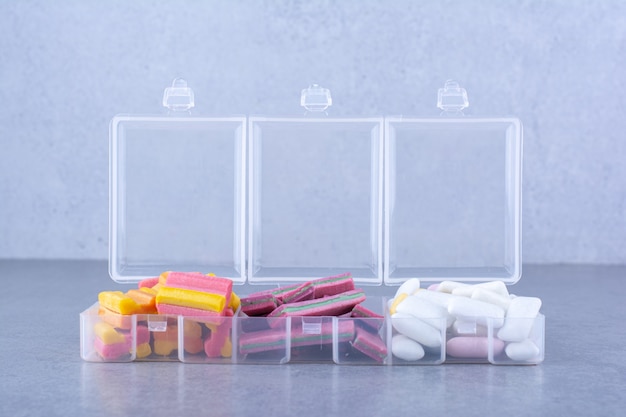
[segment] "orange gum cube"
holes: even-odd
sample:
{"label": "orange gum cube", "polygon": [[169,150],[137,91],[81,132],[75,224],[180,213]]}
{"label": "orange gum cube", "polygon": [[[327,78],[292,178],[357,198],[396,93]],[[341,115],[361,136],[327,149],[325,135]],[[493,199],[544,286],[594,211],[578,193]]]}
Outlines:
{"label": "orange gum cube", "polygon": [[98,313],[101,319],[116,328],[128,330],[132,327],[132,315],[122,315],[112,311],[104,307],[100,306]]}
{"label": "orange gum cube", "polygon": [[120,291],[104,291],[99,293],[98,297],[99,305],[116,313],[126,315],[135,314],[140,312],[140,308],[136,301],[131,298]]}
{"label": "orange gum cube", "polygon": [[156,314],[157,311],[155,301],[156,295],[144,290],[135,289],[131,289],[125,294],[136,302],[139,307],[140,313],[149,314]]}

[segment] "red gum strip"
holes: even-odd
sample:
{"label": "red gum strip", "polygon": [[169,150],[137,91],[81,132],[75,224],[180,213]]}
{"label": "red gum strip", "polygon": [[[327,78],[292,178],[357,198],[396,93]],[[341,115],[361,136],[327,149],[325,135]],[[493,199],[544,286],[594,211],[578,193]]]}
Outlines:
{"label": "red gum strip", "polygon": [[314,298],[315,290],[311,282],[306,282],[289,292],[284,294],[282,303],[284,304],[297,302],[309,300]]}
{"label": "red gum strip", "polygon": [[366,320],[356,320],[357,325],[362,325],[376,332],[382,327],[384,317],[364,307],[360,303],[351,310],[350,316],[354,318],[363,318]]}
{"label": "red gum strip", "polygon": [[241,354],[245,354],[277,350],[286,349],[286,330],[282,329],[268,329],[259,331],[247,333],[242,333],[239,338],[239,350]]}
{"label": "red gum strip", "polygon": [[[301,325],[293,326],[291,330],[291,347],[298,347],[332,343],[332,331],[333,333],[332,321],[324,321],[321,325],[321,334],[312,334],[304,333]],[[353,321],[348,320],[338,322],[338,342],[343,342],[352,341],[355,336],[355,327]]]}
{"label": "red gum strip", "polygon": [[[343,314],[352,310],[355,305],[364,301],[366,297],[362,290],[352,290],[336,295],[327,297],[288,304],[284,304],[280,306],[267,316],[270,317],[305,316],[335,316]],[[281,321],[277,320],[269,320],[270,327],[274,327]]]}
{"label": "red gum strip", "polygon": [[[239,339],[239,349],[242,354],[254,353],[277,350],[281,350],[286,348],[286,330],[267,329],[259,331],[242,334]],[[299,347],[331,344],[333,328],[331,320],[321,324],[321,334],[313,334],[303,333],[301,325],[294,325],[291,330],[291,347]],[[355,334],[355,330],[354,323],[350,320],[343,320],[338,322],[338,341],[342,342],[353,341]]]}
{"label": "red gum strip", "polygon": [[354,282],[350,273],[345,273],[343,274],[317,279],[310,282],[314,288],[314,298],[320,298],[326,296],[335,295],[355,289]]}
{"label": "red gum strip", "polygon": [[[284,287],[278,288],[279,289],[268,290],[269,292],[275,296],[278,301],[279,305],[283,303],[283,299],[285,295],[290,293],[297,289],[301,284],[295,284]],[[268,291],[263,291],[266,292]]]}
{"label": "red gum strip", "polygon": [[258,293],[242,298],[241,299],[241,311],[250,316],[255,316],[264,315],[269,313],[274,310],[277,306],[277,301],[273,294],[269,293]]}
{"label": "red gum strip", "polygon": [[284,297],[295,292],[302,286],[308,283],[310,282],[302,284],[294,284],[274,289],[268,289],[253,293],[247,296],[250,297],[265,295],[270,294],[274,296],[277,302],[277,305],[280,305],[284,303]]}
{"label": "red gum strip", "polygon": [[388,352],[385,344],[378,334],[373,334],[360,327],[356,327],[356,337],[352,344],[353,348],[354,348],[375,360],[379,362],[383,362]]}

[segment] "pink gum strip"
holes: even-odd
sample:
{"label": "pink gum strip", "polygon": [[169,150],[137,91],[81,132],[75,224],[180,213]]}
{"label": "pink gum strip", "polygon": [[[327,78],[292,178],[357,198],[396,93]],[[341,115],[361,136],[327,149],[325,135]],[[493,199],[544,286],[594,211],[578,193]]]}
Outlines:
{"label": "pink gum strip", "polygon": [[314,288],[314,298],[320,298],[326,296],[334,295],[355,289],[354,282],[350,273],[345,273],[314,280],[310,281]]}
{"label": "pink gum strip", "polygon": [[297,289],[301,284],[295,284],[284,287],[278,288],[277,289],[262,291],[265,292],[269,292],[273,294],[276,298],[278,301],[279,305],[283,303],[284,297],[287,294],[291,293]]}
{"label": "pink gum strip", "polygon": [[284,304],[303,301],[309,300],[314,298],[315,289],[312,282],[305,282],[293,290],[283,295],[283,302]]}
{"label": "pink gum strip", "polygon": [[351,346],[356,349],[375,360],[379,362],[383,362],[387,355],[387,347],[379,335],[371,333],[362,328],[357,326],[356,331],[356,337]]}
{"label": "pink gum strip", "polygon": [[246,314],[250,316],[255,316],[264,315],[269,313],[274,310],[277,306],[277,301],[273,294],[269,293],[257,293],[246,297],[241,298],[241,311]]}
{"label": "pink gum strip", "polygon": [[226,305],[228,305],[232,291],[232,287],[233,283],[230,279],[204,275],[200,273],[176,272],[170,272],[168,276],[165,284],[167,287],[171,287],[205,292],[222,295],[226,298]]}
{"label": "pink gum strip", "polygon": [[[136,325],[136,346],[144,343],[148,343],[150,340],[150,333],[148,327],[144,325]],[[132,336],[130,331],[126,330],[127,331],[119,331],[119,333],[123,334],[126,339],[126,342],[130,347],[132,343]]]}
{"label": "pink gum strip", "polygon": [[212,358],[221,357],[221,350],[228,337],[230,333],[231,329],[230,323],[226,322],[218,326],[216,330],[211,332],[211,334],[204,342],[204,350],[207,357]]}
{"label": "pink gum strip", "polygon": [[384,317],[364,307],[360,303],[351,310],[350,316],[354,318],[362,318],[365,320],[356,320],[357,325],[361,325],[366,327],[370,329],[376,333],[383,325]]}
{"label": "pink gum strip", "polygon": [[232,309],[225,309],[224,313],[219,313],[211,311],[198,309],[189,307],[177,306],[162,303],[156,305],[159,314],[170,315],[180,315],[188,317],[192,317],[198,321],[210,323],[219,324],[224,320],[223,317],[228,315],[227,311]]}
{"label": "pink gum strip", "polygon": [[[343,293],[318,299],[309,300],[295,303],[285,304],[280,306],[267,316],[270,317],[305,316],[337,316],[348,312],[352,310],[354,306],[364,301],[366,297],[362,290],[354,290]],[[278,325],[279,320],[270,320],[269,323],[272,328]]]}
{"label": "pink gum strip", "polygon": [[[286,348],[287,331],[284,329],[267,329],[254,332],[242,333],[239,339],[239,349],[242,354],[254,353],[277,350],[282,350]],[[321,330],[320,334],[308,334],[303,332],[301,324],[294,324],[291,329],[291,347],[313,346],[323,344],[332,344],[332,321],[325,321],[321,326]],[[355,331],[354,323],[349,320],[338,321],[338,342],[346,342],[354,339]]]}
{"label": "pink gum strip", "polygon": [[146,287],[151,288],[155,286],[159,281],[159,277],[155,277],[153,278],[148,278],[143,280],[138,283],[138,288],[141,288]]}
{"label": "pink gum strip", "polygon": [[126,341],[122,343],[106,344],[98,337],[95,337],[94,343],[94,347],[96,351],[103,359],[108,360],[115,360],[129,354],[130,350],[130,343]]}

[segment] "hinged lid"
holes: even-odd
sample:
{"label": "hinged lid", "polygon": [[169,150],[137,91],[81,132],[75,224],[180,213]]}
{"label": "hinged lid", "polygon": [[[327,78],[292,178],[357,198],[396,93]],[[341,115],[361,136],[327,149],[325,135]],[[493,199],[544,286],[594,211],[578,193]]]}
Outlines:
{"label": "hinged lid", "polygon": [[307,111],[305,117],[249,117],[248,279],[249,283],[268,283],[304,281],[319,277],[351,272],[355,281],[362,284],[378,285],[382,284],[382,181],[383,117],[329,118],[326,111],[332,103],[330,90],[314,84],[302,91],[300,103]]}
{"label": "hinged lid", "polygon": [[238,282],[245,281],[245,239],[244,220],[245,184],[245,146],[246,128],[245,117],[199,117],[189,113],[194,105],[194,94],[184,80],[177,79],[164,91],[163,104],[169,111],[167,115],[145,116],[114,116],[110,126],[110,243],[109,268],[111,277],[117,281],[136,281],[145,277],[155,276],[166,270],[205,271],[229,277]]}
{"label": "hinged lid", "polygon": [[413,276],[426,282],[443,280],[516,282],[521,277],[521,202],[522,126],[517,118],[480,118],[464,116],[462,112],[469,104],[467,92],[452,80],[438,91],[437,106],[443,111],[439,117],[421,118],[393,117],[329,118],[327,112],[332,103],[330,91],[315,84],[301,91],[300,103],[308,112],[304,117],[200,117],[192,114],[196,96],[184,80],[177,79],[164,91],[163,102],[168,114],[152,116],[114,116],[110,128],[110,274],[115,281],[134,281],[170,270],[212,272],[240,283],[274,283],[299,281],[350,271],[359,284],[396,285]]}
{"label": "hinged lid", "polygon": [[479,118],[463,116],[462,110],[469,105],[467,93],[457,82],[449,80],[438,92],[438,107],[443,110],[441,117],[427,118],[387,117],[385,123],[385,284],[398,284],[409,278],[416,277],[424,281],[456,280],[461,281],[501,280],[507,283],[515,283],[521,276],[521,212],[522,126],[517,118]]}

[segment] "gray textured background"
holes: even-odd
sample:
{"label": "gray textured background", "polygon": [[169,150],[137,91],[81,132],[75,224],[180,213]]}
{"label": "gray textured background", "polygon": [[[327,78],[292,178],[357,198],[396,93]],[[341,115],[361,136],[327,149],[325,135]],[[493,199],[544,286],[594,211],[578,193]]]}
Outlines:
{"label": "gray textured background", "polygon": [[108,202],[108,122],[115,113],[158,113],[162,90],[176,75],[186,77],[195,91],[198,114],[298,114],[299,90],[314,81],[332,89],[335,115],[371,115],[380,114],[435,115],[436,91],[448,77],[458,79],[470,94],[470,115],[516,115],[522,119],[525,128],[523,232],[525,262],[567,262],[626,263],[626,4],[622,1],[355,1],[198,1],[176,2],[138,1],[41,1],[0,2],[0,141],[0,258],[107,258]]}

